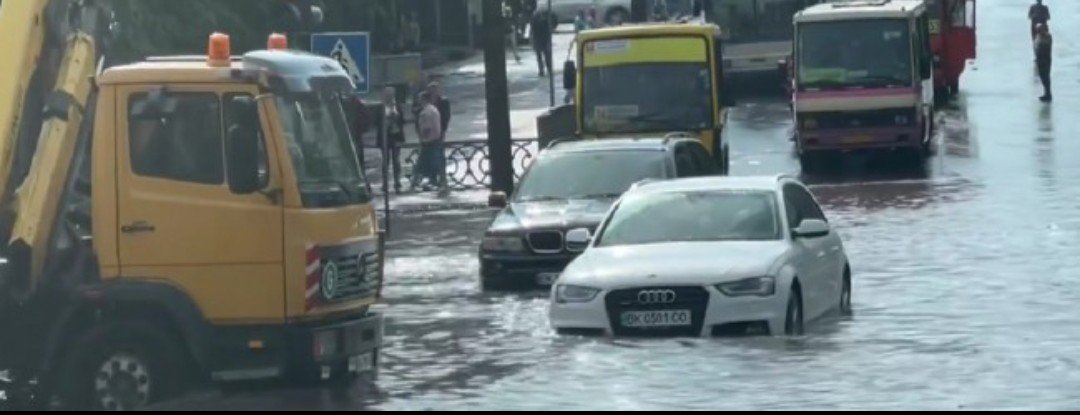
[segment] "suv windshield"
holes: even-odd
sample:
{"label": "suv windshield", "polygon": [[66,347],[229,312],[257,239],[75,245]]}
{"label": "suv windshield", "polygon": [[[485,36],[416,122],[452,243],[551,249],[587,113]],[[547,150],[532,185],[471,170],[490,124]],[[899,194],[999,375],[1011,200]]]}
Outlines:
{"label": "suv windshield", "polygon": [[778,204],[773,193],[762,192],[703,191],[699,192],[669,192],[629,197],[616,208],[598,238],[597,246],[635,245],[668,242],[714,241],[752,241],[777,240],[781,238]]}
{"label": "suv windshield", "polygon": [[364,203],[370,200],[366,182],[359,167],[358,161],[341,103],[341,93],[311,92],[278,96],[277,103],[290,154],[305,207],[332,207]]}
{"label": "suv windshield", "polygon": [[797,60],[799,85],[801,89],[864,87],[908,86],[912,84],[913,70],[912,61],[913,55],[907,21],[902,19],[876,19],[874,20],[842,21],[802,24],[799,28],[798,42],[799,56]]}
{"label": "suv windshield", "polygon": [[662,178],[666,176],[665,153],[660,151],[627,151],[611,151],[573,152],[561,154],[552,154],[538,159],[529,170],[528,174],[523,178],[515,197],[516,202],[589,198],[613,198],[619,196],[635,183],[649,178]]}

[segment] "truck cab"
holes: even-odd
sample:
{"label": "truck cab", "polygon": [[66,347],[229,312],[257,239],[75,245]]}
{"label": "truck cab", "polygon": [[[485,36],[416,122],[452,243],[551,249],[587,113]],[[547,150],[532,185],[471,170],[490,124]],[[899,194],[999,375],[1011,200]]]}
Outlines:
{"label": "truck cab", "polygon": [[[58,188],[83,188],[90,197],[80,204],[65,196],[57,203],[61,214],[83,207],[82,237],[68,240],[91,258],[82,267],[57,269],[73,261],[56,253],[80,250],[57,250],[26,242],[19,230],[35,227],[15,225],[11,263],[3,278],[18,288],[21,300],[4,308],[1,338],[18,339],[5,347],[16,374],[41,379],[74,408],[131,409],[173,396],[190,377],[224,382],[279,377],[321,379],[375,372],[383,333],[383,316],[368,310],[381,297],[383,244],[367,182],[361,169],[340,102],[355,89],[348,75],[334,60],[280,48],[230,56],[227,35],[212,36],[208,56],[162,57],[108,69],[95,77],[95,92],[88,116],[93,121],[69,151],[88,162],[72,166],[69,180],[48,180],[41,172],[42,147],[20,192],[67,195]],[[51,224],[57,217],[20,210],[19,223]],[[50,242],[72,233],[67,223],[57,223]]]}

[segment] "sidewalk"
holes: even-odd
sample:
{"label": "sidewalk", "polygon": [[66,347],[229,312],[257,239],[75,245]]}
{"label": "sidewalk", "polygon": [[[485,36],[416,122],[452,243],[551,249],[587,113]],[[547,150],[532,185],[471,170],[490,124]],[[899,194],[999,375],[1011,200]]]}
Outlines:
{"label": "sidewalk", "polygon": [[[451,100],[452,114],[447,140],[451,142],[487,140],[487,126],[484,57],[481,53],[464,60],[452,62],[425,70],[426,73],[443,75],[443,87],[445,95]],[[536,117],[548,110],[550,102],[549,77],[539,77],[536,55],[528,45],[523,45],[519,50],[522,62],[516,62],[507,50],[507,67],[512,135],[516,138],[533,138],[537,136]],[[445,197],[439,197],[437,192],[431,192],[391,195],[391,211],[395,213],[420,212],[451,209],[473,209],[486,207],[488,190],[476,190],[452,191]],[[376,196],[378,210],[382,211],[382,158],[379,150],[375,148],[376,140],[373,132],[364,136],[366,147],[364,152],[365,171]],[[565,92],[562,88],[562,65],[574,36],[572,31],[560,31],[553,39],[553,55],[556,105],[561,104]],[[414,128],[410,125],[406,125],[406,142],[418,143]],[[409,170],[402,173],[402,184],[408,188]]]}

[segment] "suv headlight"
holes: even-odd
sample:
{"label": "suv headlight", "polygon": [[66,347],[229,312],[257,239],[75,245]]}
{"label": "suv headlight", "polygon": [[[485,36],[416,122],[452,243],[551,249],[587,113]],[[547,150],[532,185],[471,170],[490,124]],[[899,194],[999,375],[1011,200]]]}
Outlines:
{"label": "suv headlight", "polygon": [[730,297],[753,296],[767,297],[775,294],[775,279],[772,277],[757,277],[753,278],[749,278],[737,281],[717,284],[714,286],[722,293]]}
{"label": "suv headlight", "polygon": [[521,237],[501,236],[488,236],[483,238],[481,246],[482,250],[494,252],[519,252],[524,251],[524,244]]}
{"label": "suv headlight", "polygon": [[591,301],[602,291],[596,288],[582,286],[568,285],[559,285],[556,289],[556,303],[583,303]]}

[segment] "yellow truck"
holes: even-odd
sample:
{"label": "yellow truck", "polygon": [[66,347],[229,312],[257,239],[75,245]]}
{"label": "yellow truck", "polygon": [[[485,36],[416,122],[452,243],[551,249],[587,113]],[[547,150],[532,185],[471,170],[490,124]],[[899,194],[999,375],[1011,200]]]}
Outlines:
{"label": "yellow truck", "polygon": [[[8,49],[0,68],[0,168],[0,190],[7,215],[2,228],[4,265],[0,271],[0,373],[45,401],[54,395],[72,408],[135,409],[176,395],[195,380],[225,382],[280,377],[317,380],[376,374],[383,333],[383,317],[369,309],[381,296],[384,243],[341,105],[341,98],[354,88],[349,76],[331,59],[280,49],[281,37],[269,43],[278,47],[232,56],[227,35],[212,35],[206,56],[163,57],[103,70],[97,69],[108,11],[97,2],[82,0],[9,0],[0,4],[0,30]],[[28,163],[19,154],[33,155]]]}
{"label": "yellow truck", "polygon": [[720,27],[710,24],[688,23],[661,23],[632,25],[582,31],[576,38],[576,62],[565,75],[567,88],[574,89],[575,115],[578,135],[584,138],[620,137],[680,133],[699,138],[711,153],[724,174],[729,170],[730,148],[723,135],[727,107],[730,103],[724,92],[721,35]]}

